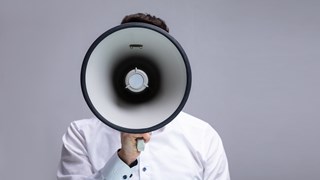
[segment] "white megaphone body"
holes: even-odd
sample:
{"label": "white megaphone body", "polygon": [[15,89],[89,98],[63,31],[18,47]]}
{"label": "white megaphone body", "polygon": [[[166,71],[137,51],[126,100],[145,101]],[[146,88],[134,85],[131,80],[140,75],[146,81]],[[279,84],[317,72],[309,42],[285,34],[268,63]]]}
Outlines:
{"label": "white megaphone body", "polygon": [[140,133],[151,132],[164,126],[174,119],[182,109],[186,102],[191,88],[191,69],[186,55],[184,51],[177,41],[165,31],[155,26],[144,23],[127,23],[115,27],[107,31],[97,38],[86,53],[82,66],[81,73],[81,86],[84,97],[89,107],[97,118],[107,125],[122,132],[135,133]]}

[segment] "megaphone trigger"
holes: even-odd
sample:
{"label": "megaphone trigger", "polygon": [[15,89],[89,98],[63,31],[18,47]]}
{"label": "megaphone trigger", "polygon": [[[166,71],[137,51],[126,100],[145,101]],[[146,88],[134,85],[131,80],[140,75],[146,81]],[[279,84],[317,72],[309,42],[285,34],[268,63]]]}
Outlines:
{"label": "megaphone trigger", "polygon": [[138,138],[137,140],[136,138],[137,144],[137,149],[139,152],[144,151],[145,147],[145,143],[143,138]]}

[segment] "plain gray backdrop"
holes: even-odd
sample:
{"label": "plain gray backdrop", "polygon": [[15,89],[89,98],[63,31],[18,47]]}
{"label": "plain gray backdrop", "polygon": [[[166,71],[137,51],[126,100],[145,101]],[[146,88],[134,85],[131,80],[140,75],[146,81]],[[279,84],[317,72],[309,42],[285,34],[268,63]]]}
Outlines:
{"label": "plain gray backdrop", "polygon": [[61,138],[71,121],[92,116],[82,96],[80,88],[80,69],[83,58],[91,43],[101,34],[110,28],[119,24],[124,15],[139,12],[147,12],[165,19],[171,30],[170,34],[178,40],[185,50],[189,58],[193,72],[193,84],[190,98],[183,110],[210,123],[222,137],[230,165],[231,178],[235,180],[287,180],[320,179],[320,146],[319,142],[320,108],[320,0],[204,0],[200,1],[146,0],[133,1],[129,0],[57,0],[53,1],[33,0],[0,0],[0,6],[0,180],[26,179],[31,180],[54,180],[60,156]]}

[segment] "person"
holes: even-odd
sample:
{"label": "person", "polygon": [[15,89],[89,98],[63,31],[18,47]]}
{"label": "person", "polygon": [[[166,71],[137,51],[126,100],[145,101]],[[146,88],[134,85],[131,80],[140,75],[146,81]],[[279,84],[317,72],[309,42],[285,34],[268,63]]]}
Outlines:
{"label": "person", "polygon": [[[180,112],[175,119],[165,126],[153,132],[141,134],[131,134],[118,131],[109,127],[96,118],[73,121],[68,128],[62,139],[63,143],[60,162],[57,174],[57,180],[98,180],[145,179],[160,180],[181,179],[186,180],[190,179],[195,180],[229,180],[230,178],[227,158],[221,138],[215,130],[207,123],[195,117],[184,112]],[[169,32],[169,29],[164,21],[157,17],[141,13],[129,15],[124,17],[122,24],[130,22],[142,22],[155,25]],[[137,138],[143,138],[146,144],[144,151],[140,152],[136,148]]]}

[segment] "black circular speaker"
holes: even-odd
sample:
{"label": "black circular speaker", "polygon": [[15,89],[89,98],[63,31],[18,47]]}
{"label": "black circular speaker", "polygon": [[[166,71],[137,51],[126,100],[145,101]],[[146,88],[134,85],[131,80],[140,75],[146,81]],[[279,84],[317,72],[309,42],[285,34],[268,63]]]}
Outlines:
{"label": "black circular speaker", "polygon": [[97,38],[90,47],[85,56],[81,70],[81,86],[84,98],[94,115],[104,123],[109,126],[119,131],[131,133],[142,133],[154,131],[164,126],[173,120],[177,116],[184,106],[188,98],[191,87],[191,69],[186,55],[180,44],[170,35],[165,31],[155,26],[144,23],[127,23],[110,29]]}

